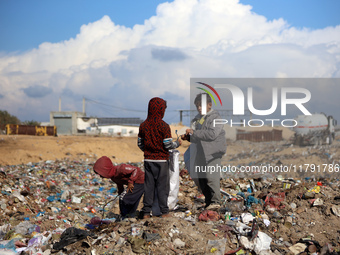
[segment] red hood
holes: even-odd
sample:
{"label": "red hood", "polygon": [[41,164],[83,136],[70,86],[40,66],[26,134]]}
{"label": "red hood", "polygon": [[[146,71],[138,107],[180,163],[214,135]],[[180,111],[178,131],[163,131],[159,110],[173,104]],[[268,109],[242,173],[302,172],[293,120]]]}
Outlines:
{"label": "red hood", "polygon": [[165,100],[161,98],[155,97],[156,98],[152,98],[149,102],[148,109],[148,114],[147,119],[152,121],[157,122],[163,119],[164,115],[167,105]]}
{"label": "red hood", "polygon": [[94,171],[102,177],[105,178],[111,178],[115,176],[116,172],[116,168],[113,164],[111,160],[106,156],[102,156],[102,157],[98,159],[93,167]]}

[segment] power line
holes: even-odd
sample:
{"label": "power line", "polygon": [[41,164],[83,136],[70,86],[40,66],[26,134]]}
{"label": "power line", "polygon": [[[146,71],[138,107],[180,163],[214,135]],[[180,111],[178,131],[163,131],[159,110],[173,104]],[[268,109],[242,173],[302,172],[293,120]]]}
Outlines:
{"label": "power line", "polygon": [[[145,113],[148,111],[142,110],[131,109],[115,106],[99,102],[98,101],[87,98],[84,98],[88,101],[101,105],[117,109],[127,111],[136,112]],[[168,112],[177,112],[180,110],[171,110],[169,111],[168,109]]]}
{"label": "power line", "polygon": [[147,111],[138,110],[134,109],[130,109],[116,106],[111,105],[103,103],[87,98],[85,98],[86,100],[97,104],[106,106],[117,109],[126,111],[137,112],[144,113]]}

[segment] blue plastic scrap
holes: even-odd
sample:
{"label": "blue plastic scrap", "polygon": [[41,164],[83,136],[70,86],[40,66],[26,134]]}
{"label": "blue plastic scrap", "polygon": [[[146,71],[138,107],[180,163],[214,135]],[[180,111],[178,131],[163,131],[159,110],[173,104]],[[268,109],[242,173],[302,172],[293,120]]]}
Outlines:
{"label": "blue plastic scrap", "polygon": [[115,193],[117,190],[117,189],[113,187],[107,192],[111,193]]}
{"label": "blue plastic scrap", "polygon": [[261,200],[256,198],[253,196],[249,195],[246,199],[245,203],[247,207],[251,207],[251,206],[253,203],[258,204],[262,204]]}

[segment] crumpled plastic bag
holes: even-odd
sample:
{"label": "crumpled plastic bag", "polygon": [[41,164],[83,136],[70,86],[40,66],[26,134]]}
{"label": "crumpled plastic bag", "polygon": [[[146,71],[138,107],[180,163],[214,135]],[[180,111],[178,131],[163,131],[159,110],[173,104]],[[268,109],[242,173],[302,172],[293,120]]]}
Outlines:
{"label": "crumpled plastic bag", "polygon": [[250,240],[246,237],[245,236],[241,236],[239,241],[240,241],[241,246],[242,246],[246,249],[252,250],[257,254],[261,254],[266,251],[270,250],[270,246],[272,239],[271,237],[270,237],[266,234],[262,232],[258,232],[258,234],[256,238],[252,241],[248,241]]}
{"label": "crumpled plastic bag", "polygon": [[281,204],[281,202],[285,200],[285,193],[283,192],[281,192],[279,193],[271,194],[273,193],[268,194],[265,200],[264,208],[265,206],[266,208],[269,204],[269,207],[274,208],[278,210],[282,209],[286,206]]}
{"label": "crumpled plastic bag", "polygon": [[206,249],[208,254],[211,253],[213,253],[215,255],[224,255],[225,253],[225,247],[227,239],[221,239],[217,240],[208,240],[207,248]]}
{"label": "crumpled plastic bag", "polygon": [[161,238],[161,236],[157,233],[148,233],[144,232],[142,236],[144,240],[146,240],[148,242],[155,240],[157,240]]}
{"label": "crumpled plastic bag", "polygon": [[146,253],[147,249],[146,242],[144,239],[138,237],[130,236],[129,238],[128,236],[128,241],[131,245],[131,248],[133,252],[138,254],[142,253]]}
{"label": "crumpled plastic bag", "polygon": [[249,224],[249,222],[252,222],[255,217],[251,215],[253,214],[250,213],[242,213],[241,216],[242,222],[246,224]]}
{"label": "crumpled plastic bag", "polygon": [[239,233],[242,235],[249,235],[247,234],[251,231],[251,227],[250,227],[247,225],[239,221],[237,223],[236,221],[235,228],[238,232]]}
{"label": "crumpled plastic bag", "polygon": [[66,246],[81,240],[87,237],[87,236],[94,237],[96,235],[88,231],[72,227],[69,228],[67,228],[61,235],[60,241],[54,244],[53,247],[54,250],[60,250]]}
{"label": "crumpled plastic bag", "polygon": [[20,222],[14,229],[15,229],[15,233],[23,235],[29,235],[33,232],[40,232],[40,227],[31,223],[28,221],[22,221],[24,222]]}
{"label": "crumpled plastic bag", "polygon": [[220,218],[220,216],[216,211],[206,210],[202,212],[199,216],[199,220],[202,221],[218,221]]}
{"label": "crumpled plastic bag", "polygon": [[290,251],[294,254],[299,254],[303,252],[307,247],[307,245],[302,243],[296,243],[296,244],[290,247],[289,248]]}
{"label": "crumpled plastic bag", "polygon": [[168,204],[169,210],[173,210],[175,207],[178,200],[179,186],[179,154],[180,154],[178,150],[172,150],[170,151],[169,170],[169,179],[170,187],[168,199]]}

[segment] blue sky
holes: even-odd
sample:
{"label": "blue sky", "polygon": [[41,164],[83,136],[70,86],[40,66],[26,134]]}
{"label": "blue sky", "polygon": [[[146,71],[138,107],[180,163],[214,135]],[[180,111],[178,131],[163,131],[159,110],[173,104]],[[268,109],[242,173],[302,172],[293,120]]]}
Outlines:
{"label": "blue sky", "polygon": [[[156,9],[159,4],[165,2],[161,0],[149,0],[145,1],[135,0],[103,0],[99,1],[87,0],[29,0],[0,0],[0,37],[3,38],[0,42],[0,51],[23,51],[38,47],[43,42],[57,42],[70,39],[79,33],[80,27],[84,24],[98,20],[107,14],[115,24],[132,27],[136,24],[143,24],[145,20],[156,14]],[[340,24],[340,1],[335,0],[240,0],[240,3],[247,4],[253,6],[252,11],[258,14],[263,15],[269,20],[281,18],[285,19],[289,25],[297,27],[318,28],[323,28],[329,26],[334,26]]]}
{"label": "blue sky", "polygon": [[[155,0],[102,0],[98,1],[80,0],[0,0],[0,110],[6,110],[23,121],[27,120],[48,121],[50,111],[57,111],[61,97],[63,111],[82,111],[82,99],[87,97],[86,112],[88,116],[109,117],[146,117],[147,104],[151,97],[159,96],[169,101],[165,120],[170,123],[179,121],[178,109],[190,109],[190,77],[286,78],[340,78],[340,1],[334,0],[177,0],[166,2]],[[325,102],[314,107],[340,118],[338,98],[331,99],[340,93],[340,86],[331,89],[319,88]]]}
{"label": "blue sky", "polygon": [[264,0],[240,0],[241,3],[248,4],[253,6],[253,11],[261,15],[263,15],[270,20],[275,19],[282,17],[292,26],[298,27],[317,28],[323,28],[329,26],[335,26],[340,24],[340,1],[336,0]]}
{"label": "blue sky", "polygon": [[51,42],[57,42],[69,39],[79,33],[80,27],[84,24],[101,19],[104,15],[108,15],[114,23],[132,28],[135,24],[143,24],[145,20],[156,14],[157,5],[165,1],[157,0],[149,0],[145,1],[135,0],[103,0],[99,1],[87,0],[53,0],[49,1],[41,0],[19,0],[15,1],[9,0],[2,0],[0,3],[0,36],[7,39],[0,41],[0,51],[20,51],[38,47],[39,44],[46,41]]}

